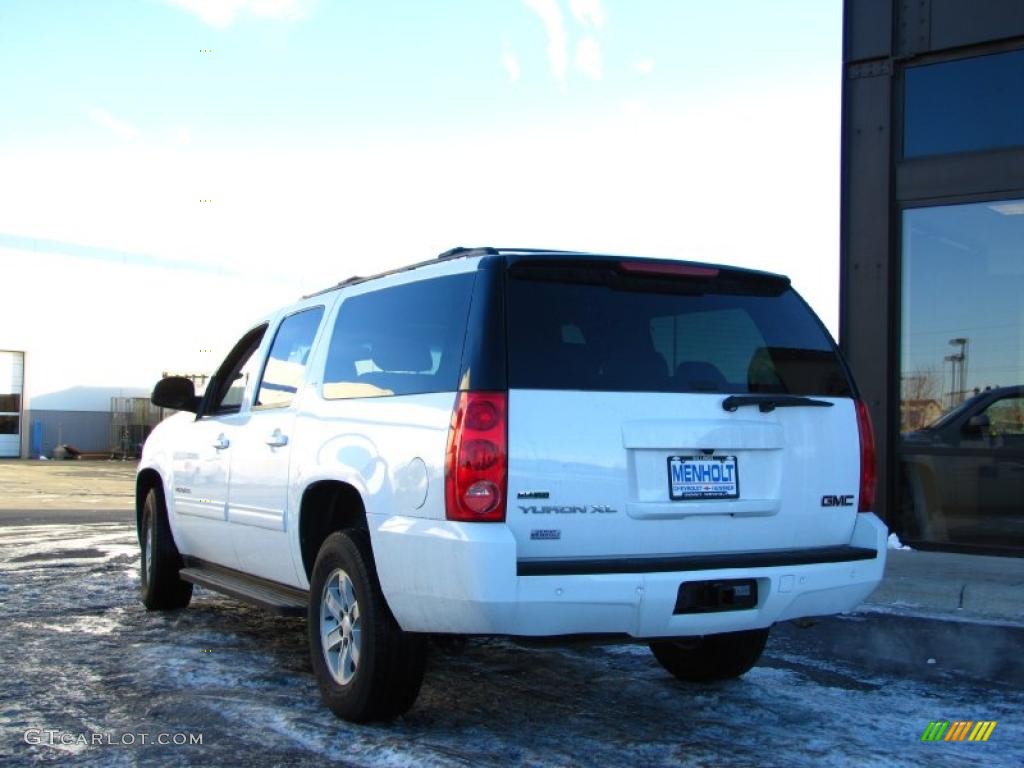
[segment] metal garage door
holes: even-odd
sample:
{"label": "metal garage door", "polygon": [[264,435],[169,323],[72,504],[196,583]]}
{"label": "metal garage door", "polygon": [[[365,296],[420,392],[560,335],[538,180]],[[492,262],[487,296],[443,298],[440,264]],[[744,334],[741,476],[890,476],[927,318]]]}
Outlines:
{"label": "metal garage door", "polygon": [[23,387],[23,352],[0,351],[0,457],[19,457],[20,451],[21,417],[21,403]]}

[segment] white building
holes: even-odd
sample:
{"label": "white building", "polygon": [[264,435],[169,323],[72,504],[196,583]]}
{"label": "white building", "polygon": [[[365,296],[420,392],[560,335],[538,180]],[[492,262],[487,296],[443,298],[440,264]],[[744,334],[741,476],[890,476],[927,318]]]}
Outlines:
{"label": "white building", "polygon": [[0,458],[15,457],[21,453],[23,376],[24,368],[24,356],[22,352],[10,350],[0,350]]}
{"label": "white building", "polygon": [[55,447],[62,442],[84,452],[104,452],[118,447],[119,437],[112,434],[112,398],[147,397],[163,371],[210,372],[246,328],[263,314],[298,297],[300,286],[192,264],[176,264],[138,254],[110,251],[67,243],[0,236],[0,258],[13,285],[29,287],[26,291],[9,291],[0,305],[0,458],[51,456]]}

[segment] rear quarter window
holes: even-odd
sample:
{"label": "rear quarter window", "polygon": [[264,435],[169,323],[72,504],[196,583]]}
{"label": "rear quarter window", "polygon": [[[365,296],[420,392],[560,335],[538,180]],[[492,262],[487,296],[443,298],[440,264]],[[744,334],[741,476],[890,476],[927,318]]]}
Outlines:
{"label": "rear quarter window", "polygon": [[739,291],[717,290],[715,280],[666,281],[661,291],[645,280],[642,290],[621,280],[575,282],[534,278],[527,273],[508,280],[509,387],[513,388],[667,392],[769,393],[847,397],[852,391],[835,346],[811,310],[792,289]]}
{"label": "rear quarter window", "polygon": [[385,396],[457,391],[467,319],[475,272],[424,280],[347,297],[342,301],[330,342],[324,373],[323,394],[326,399]]}

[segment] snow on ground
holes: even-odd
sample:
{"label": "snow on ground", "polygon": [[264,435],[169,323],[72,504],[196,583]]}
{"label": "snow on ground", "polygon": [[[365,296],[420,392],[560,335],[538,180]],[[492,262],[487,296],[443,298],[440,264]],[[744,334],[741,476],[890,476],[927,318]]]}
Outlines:
{"label": "snow on ground", "polygon": [[[85,765],[325,764],[392,766],[846,766],[1021,765],[1024,761],[1024,667],[1014,657],[1024,638],[1022,629],[949,623],[873,613],[776,627],[762,663],[741,680],[704,686],[679,683],[664,673],[643,645],[526,646],[499,639],[473,640],[461,655],[434,654],[420,700],[408,716],[390,725],[357,726],[338,721],[320,704],[308,660],[303,620],[277,617],[198,589],[190,609],[172,614],[146,613],[136,596],[137,545],[133,529],[123,524],[8,526],[0,534],[0,763],[48,762],[66,755]],[[115,742],[127,734],[202,733],[202,746],[112,745],[27,745],[22,734],[29,728],[104,734]],[[922,731],[934,719],[991,719],[999,722],[988,743],[920,743]]]}
{"label": "snow on ground", "polygon": [[912,551],[912,547],[903,544],[899,537],[896,533],[890,533],[887,540],[887,547],[889,550]]}

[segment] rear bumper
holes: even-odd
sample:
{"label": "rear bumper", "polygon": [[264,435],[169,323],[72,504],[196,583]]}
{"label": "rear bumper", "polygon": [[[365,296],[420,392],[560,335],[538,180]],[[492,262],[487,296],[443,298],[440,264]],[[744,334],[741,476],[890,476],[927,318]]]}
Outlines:
{"label": "rear bumper", "polygon": [[[372,521],[371,533],[382,589],[399,624],[408,631],[541,636],[576,634],[624,634],[636,637],[686,636],[767,627],[776,622],[805,616],[835,614],[855,608],[878,586],[884,571],[887,530],[874,514],[859,514],[849,546],[781,553],[751,553],[739,556],[705,556],[639,561],[577,561],[517,563],[515,541],[506,526],[456,523],[387,516]],[[758,580],[758,604],[752,609],[710,613],[673,614],[681,582],[744,578]]]}

